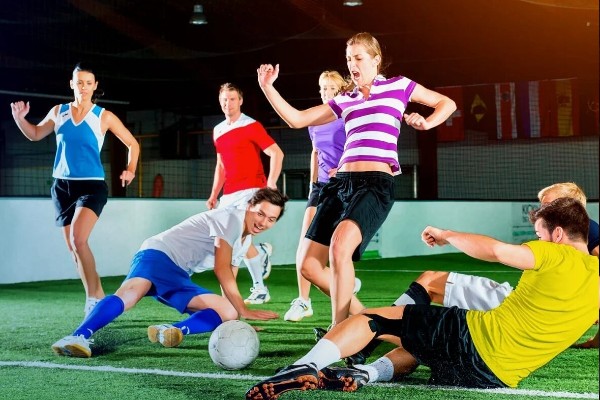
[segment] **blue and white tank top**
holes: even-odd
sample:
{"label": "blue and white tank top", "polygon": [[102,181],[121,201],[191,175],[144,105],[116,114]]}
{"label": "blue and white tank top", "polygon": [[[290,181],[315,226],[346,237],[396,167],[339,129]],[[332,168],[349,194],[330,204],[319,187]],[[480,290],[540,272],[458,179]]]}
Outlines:
{"label": "blue and white tank top", "polygon": [[55,121],[55,129],[57,148],[53,170],[53,177],[59,179],[84,180],[104,180],[105,174],[100,155],[105,136],[101,130],[101,118],[104,108],[94,104],[80,123],[74,123],[70,104],[63,104],[59,106],[59,111]]}

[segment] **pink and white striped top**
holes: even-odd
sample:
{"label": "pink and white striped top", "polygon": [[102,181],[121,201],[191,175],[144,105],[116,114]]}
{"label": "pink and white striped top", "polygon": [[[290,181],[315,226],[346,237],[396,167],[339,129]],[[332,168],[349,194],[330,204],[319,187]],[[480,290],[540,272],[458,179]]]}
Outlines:
{"label": "pink and white striped top", "polygon": [[335,114],[344,119],[346,134],[346,140],[343,153],[339,163],[339,167],[348,162],[361,161],[376,161],[390,164],[394,176],[401,173],[398,159],[397,144],[404,112],[417,83],[407,78],[400,76],[387,79],[379,74],[374,80],[371,87],[369,96],[366,100],[357,87],[351,92],[339,94],[328,103]]}

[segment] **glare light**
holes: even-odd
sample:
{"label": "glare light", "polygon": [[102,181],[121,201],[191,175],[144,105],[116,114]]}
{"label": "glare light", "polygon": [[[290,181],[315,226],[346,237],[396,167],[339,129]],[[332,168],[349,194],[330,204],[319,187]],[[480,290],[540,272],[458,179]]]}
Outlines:
{"label": "glare light", "polygon": [[363,4],[362,0],[345,0],[343,3],[344,6],[353,7],[360,6],[364,5]]}
{"label": "glare light", "polygon": [[199,4],[195,4],[193,8],[193,12],[191,17],[189,23],[195,25],[203,25],[208,23],[206,18],[203,12],[203,6]]}

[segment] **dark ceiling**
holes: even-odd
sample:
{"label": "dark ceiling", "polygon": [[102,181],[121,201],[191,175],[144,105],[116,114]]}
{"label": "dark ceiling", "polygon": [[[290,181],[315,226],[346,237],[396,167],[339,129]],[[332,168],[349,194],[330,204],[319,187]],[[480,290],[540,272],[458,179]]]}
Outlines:
{"label": "dark ceiling", "polygon": [[[579,77],[597,81],[599,64],[598,0],[365,0],[362,7],[344,7],[341,0],[70,0],[21,0],[3,3],[0,12],[0,95],[9,102],[15,98],[32,99],[41,95],[71,96],[68,82],[74,63],[83,60],[93,64],[106,99],[127,102],[127,109],[159,108],[176,112],[202,114],[218,113],[217,90],[221,82],[236,82],[247,92],[245,105],[253,111],[268,107],[256,84],[256,69],[260,63],[281,63],[281,75],[276,87],[299,108],[318,104],[317,77],[324,68],[346,71],[344,52],[346,39],[356,32],[369,31],[381,41],[386,62],[390,63],[388,75],[403,74],[431,88],[436,86],[554,78]],[[197,26],[188,24],[194,4],[203,4],[208,24]]]}

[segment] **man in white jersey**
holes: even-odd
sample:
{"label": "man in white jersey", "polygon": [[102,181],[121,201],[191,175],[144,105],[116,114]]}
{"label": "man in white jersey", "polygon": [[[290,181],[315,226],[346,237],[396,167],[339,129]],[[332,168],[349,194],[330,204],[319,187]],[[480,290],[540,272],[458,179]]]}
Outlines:
{"label": "man in white jersey", "polygon": [[[277,314],[271,311],[248,309],[241,296],[236,283],[237,269],[251,243],[251,237],[272,227],[283,214],[287,197],[277,190],[266,188],[257,191],[248,202],[246,209],[230,207],[208,211],[194,215],[175,226],[144,241],[140,249],[134,256],[129,274],[115,294],[105,297],[73,333],[56,342],[51,348],[58,355],[78,357],[91,357],[90,338],[94,333],[114,320],[125,311],[130,309],[145,296],[150,296],[182,313],[191,314],[185,320],[171,324],[153,325],[148,328],[148,337],[151,342],[158,342],[167,347],[179,346],[185,335],[210,332],[224,321],[240,318],[255,320],[265,320],[277,318]],[[214,269],[224,296],[217,295],[191,281],[192,274]]]}

